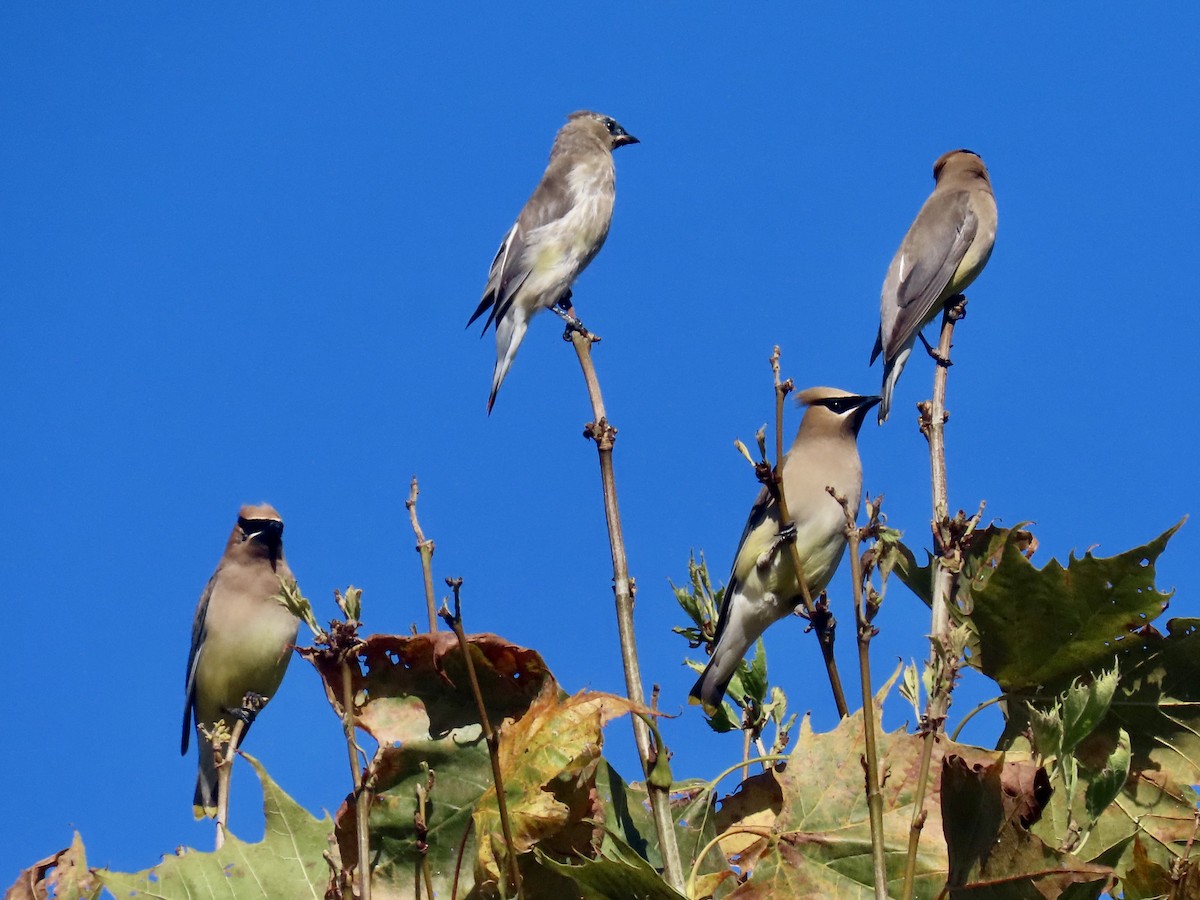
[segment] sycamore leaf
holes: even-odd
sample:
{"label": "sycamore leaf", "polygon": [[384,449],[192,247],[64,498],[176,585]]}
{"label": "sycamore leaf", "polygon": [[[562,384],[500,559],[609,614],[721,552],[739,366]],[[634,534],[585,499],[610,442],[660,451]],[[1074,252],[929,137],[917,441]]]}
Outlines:
{"label": "sycamore leaf", "polygon": [[[1195,810],[1198,797],[1192,786],[1200,782],[1200,619],[1171,619],[1165,636],[1150,626],[1123,643],[1119,657],[1120,679],[1105,719],[1077,749],[1080,783],[1087,789],[1077,793],[1074,821],[1089,821],[1087,797],[1102,789],[1093,786],[1096,780],[1117,780],[1119,772],[1104,773],[1110,761],[1120,762],[1122,733],[1128,736],[1129,769],[1119,793],[1100,814],[1077,855],[1111,865],[1121,879],[1146,877],[1153,867],[1167,872],[1185,852],[1196,830]],[[1047,843],[1056,844],[1065,836],[1069,820],[1064,791],[1056,791],[1041,822],[1034,829]],[[1002,746],[1025,747],[1023,708],[1012,703]],[[1147,861],[1139,864],[1137,853]]]}
{"label": "sycamore leaf", "polygon": [[1121,881],[1124,900],[1163,900],[1169,896],[1173,900],[1200,900],[1200,869],[1194,860],[1186,866],[1181,878],[1172,881],[1172,873],[1152,860],[1140,839],[1134,838],[1132,850],[1132,865]]}
{"label": "sycamore leaf", "polygon": [[[603,740],[602,729],[608,721],[641,707],[612,694],[584,691],[560,701],[556,691],[544,691],[520,719],[505,726],[500,735],[499,756],[515,853],[524,854],[536,845],[566,856],[583,856],[598,840],[592,822],[603,815],[596,805],[595,782]],[[506,868],[506,852],[494,787],[488,787],[477,804],[474,815],[475,835],[487,837],[477,841],[476,882],[481,885],[497,884]]]}
{"label": "sycamore leaf", "polygon": [[[596,859],[581,859],[571,863],[560,862],[542,853],[536,852],[539,864],[568,879],[578,891],[580,900],[674,900],[687,900],[684,896],[668,886],[659,873],[644,860],[632,852]],[[566,897],[560,892],[557,896]]]}
{"label": "sycamore leaf", "polygon": [[1093,778],[1087,788],[1085,800],[1089,820],[1094,822],[1116,797],[1124,786],[1129,773],[1131,760],[1130,751],[1130,737],[1122,727],[1119,731],[1117,745],[1113,750],[1100,773]]}
{"label": "sycamore leaf", "polygon": [[991,760],[969,760],[956,754],[945,757],[941,781],[943,822],[949,857],[948,885],[950,898],[992,898],[1059,897],[1071,886],[1087,886],[1073,891],[1072,897],[1098,897],[1113,884],[1112,871],[1052,849],[1021,825],[1017,801],[1004,790],[1004,756]]}
{"label": "sycamore leaf", "polygon": [[[1155,562],[1182,521],[1146,545],[1105,559],[1087,553],[1081,558],[1070,557],[1066,568],[1054,560],[1038,570],[1022,552],[1022,540],[1016,532],[1005,534],[995,566],[976,566],[966,587],[970,602],[968,616],[978,636],[978,651],[968,661],[1010,692],[1067,680],[1107,664],[1134,633],[1162,613],[1172,595],[1154,589]],[[994,558],[995,545],[990,541],[986,549],[989,560]]]}
{"label": "sycamore leaf", "polygon": [[[749,874],[748,880],[729,895],[730,900],[749,898],[873,897],[870,833],[862,764],[863,724],[861,711],[841,721],[834,732],[815,734],[807,717],[801,721],[795,747],[781,767],[745,780],[733,795],[724,799],[717,814],[717,827],[732,863]],[[883,783],[884,828],[890,888],[899,892],[920,766],[921,738],[898,731],[877,734]],[[945,882],[946,860],[938,807],[939,785],[936,778],[926,799],[928,816],[918,854],[916,887],[919,898],[935,898]],[[944,740],[935,747],[935,764],[946,747],[958,746]]]}
{"label": "sycamore leaf", "polygon": [[1119,680],[1118,666],[1114,666],[1111,670],[1101,673],[1087,684],[1075,679],[1066,692],[1062,705],[1064,729],[1062,743],[1062,752],[1069,753],[1091,734],[1107,714]]}
{"label": "sycamore leaf", "polygon": [[208,898],[261,898],[265,896],[318,899],[325,896],[330,870],[322,854],[329,849],[333,824],[328,816],[319,821],[297,804],[270,779],[265,770],[254,758],[242,753],[258,774],[264,794],[265,829],[263,841],[255,844],[247,843],[228,833],[222,849],[210,853],[188,851],[182,855],[165,857],[156,867],[137,873],[127,874],[101,869],[95,873],[105,888],[120,898],[187,898],[193,900]]}
{"label": "sycamore leaf", "polygon": [[43,900],[52,896],[58,900],[94,900],[99,895],[101,888],[92,871],[88,869],[81,836],[76,831],[71,845],[34,864],[21,872],[16,881],[4,895],[5,900]]}
{"label": "sycamore leaf", "polygon": [[[367,770],[375,791],[369,819],[375,895],[392,897],[415,896],[415,876],[423,859],[428,864],[436,893],[449,895],[460,853],[471,859],[476,833],[464,840],[476,804],[492,782],[490,762],[460,646],[452,632],[442,632],[412,636],[372,635],[364,641],[349,668],[358,724],[380,744]],[[520,716],[543,691],[557,693],[557,687],[539,655],[488,633],[467,636],[490,721],[494,727]],[[345,868],[355,869],[358,859],[354,802],[349,797],[336,814],[336,835]],[[320,672],[330,701],[341,712],[342,666],[317,651],[300,651]],[[418,784],[426,784],[424,762],[435,773],[426,813],[427,845],[423,854],[414,827]],[[460,893],[465,895],[473,882],[470,862],[461,866]]]}

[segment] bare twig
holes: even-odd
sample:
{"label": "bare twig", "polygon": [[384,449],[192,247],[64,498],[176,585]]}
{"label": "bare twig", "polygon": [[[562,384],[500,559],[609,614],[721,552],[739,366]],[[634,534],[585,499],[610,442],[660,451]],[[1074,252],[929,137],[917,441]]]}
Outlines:
{"label": "bare twig", "polygon": [[863,717],[864,743],[864,759],[872,852],[874,889],[877,900],[887,900],[887,876],[883,824],[883,801],[880,782],[874,699],[870,670],[869,653],[870,640],[878,632],[871,623],[864,600],[865,588],[860,543],[865,538],[869,539],[878,527],[878,502],[870,506],[870,520],[865,528],[859,529],[847,498],[828,486],[827,491],[842,507],[846,522],[846,533],[852,573]]}
{"label": "bare twig", "polygon": [[[215,849],[220,850],[223,846],[227,832],[229,797],[234,758],[243,733],[246,727],[246,720],[239,716],[235,721],[228,742],[218,749],[219,759],[217,767],[218,780]],[[243,702],[244,709],[249,709],[251,704],[255,702],[250,698],[257,695],[248,695]],[[254,710],[261,709],[261,703],[257,703]]]}
{"label": "bare twig", "polygon": [[470,647],[462,625],[460,592],[462,584],[462,578],[447,578],[446,583],[452,589],[454,600],[454,612],[450,612],[444,602],[438,614],[455,633],[462,651],[471,687],[476,703],[485,740],[489,751],[499,814],[507,852],[509,875],[518,898],[524,897],[520,871],[508,813],[499,753],[499,734],[492,728],[470,651]]}
{"label": "bare twig", "polygon": [[[420,766],[425,770],[426,778],[424,783],[418,783],[416,787],[417,805],[414,814],[414,825],[416,836],[416,846],[419,856],[419,863],[426,899],[433,900],[434,894],[431,872],[427,856],[429,847],[428,840],[427,803],[435,781],[435,774],[424,761]],[[420,890],[416,894],[420,897]]]}
{"label": "bare twig", "polygon": [[410,494],[404,505],[409,512],[412,527],[417,539],[416,549],[421,557],[429,627],[429,633],[436,632],[438,618],[432,572],[432,558],[435,548],[434,541],[426,538],[420,526],[417,515],[416,505],[419,492],[417,477],[413,476],[410,486]]}
{"label": "bare twig", "polygon": [[1193,828],[1184,849],[1183,855],[1175,859],[1172,863],[1169,878],[1171,885],[1167,898],[1171,900],[1186,894],[1187,882],[1192,873],[1190,858],[1200,827],[1200,810],[1195,810],[1193,814]]}
{"label": "bare twig", "polygon": [[359,748],[356,739],[355,697],[349,660],[351,655],[347,652],[342,654],[341,660],[343,725],[352,777],[355,812],[358,864],[359,896],[364,900],[371,900],[371,887],[369,833],[369,819],[371,800],[371,791],[365,787],[360,767]]}
{"label": "bare twig", "polygon": [[[599,339],[579,329],[568,328],[564,337],[571,341],[578,356],[593,412],[593,420],[585,427],[584,435],[597,443],[605,511],[609,535],[618,628],[627,695],[636,704],[645,706],[644,691],[638,658],[633,618],[635,586],[629,575],[616,489],[613,462],[613,448],[617,431],[608,420],[600,387],[591,356],[591,344]],[[637,749],[643,767],[663,864],[665,880],[676,890],[682,891],[684,887],[683,869],[670,808],[670,788],[655,783],[658,779],[652,776],[666,748],[652,745],[649,725],[640,717],[633,716],[632,721]]]}
{"label": "bare twig", "polygon": [[[840,717],[848,717],[848,707],[834,655],[834,641],[836,622],[827,604],[814,603],[803,573],[803,566],[794,537],[787,542],[793,568],[797,577],[805,610],[805,616],[818,640],[836,706]],[[783,441],[783,412],[785,396],[795,388],[791,379],[780,381],[780,348],[775,345],[770,361],[774,379],[776,406],[775,446],[776,452],[774,468],[767,466],[765,461],[756,468],[759,479],[767,488],[777,505],[781,532],[793,524],[782,487]]]}
{"label": "bare twig", "polygon": [[944,428],[948,415],[945,407],[946,389],[954,325],[965,313],[966,297],[958,297],[947,301],[942,321],[931,401],[918,405],[921,411],[920,428],[927,439],[930,451],[933,518],[932,527],[936,556],[932,598],[930,667],[933,675],[932,686],[922,723],[923,744],[920,769],[910,829],[901,897],[905,900],[913,896],[917,853],[921,834],[927,815],[924,806],[934,745],[943,730],[956,670],[956,661],[950,645],[949,603],[954,590],[958,568],[950,563],[950,555],[961,552],[961,544],[953,548],[948,505]]}

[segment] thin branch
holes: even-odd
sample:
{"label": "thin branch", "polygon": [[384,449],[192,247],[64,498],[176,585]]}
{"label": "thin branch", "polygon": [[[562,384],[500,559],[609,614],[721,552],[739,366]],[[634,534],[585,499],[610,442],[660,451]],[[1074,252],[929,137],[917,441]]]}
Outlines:
{"label": "thin branch", "polygon": [[491,726],[468,642],[462,623],[460,594],[462,578],[446,578],[446,584],[451,587],[454,598],[454,613],[450,612],[444,602],[438,614],[455,633],[462,651],[469,680],[476,703],[484,736],[489,752],[502,831],[506,846],[509,874],[519,900],[524,898],[521,876],[509,818],[499,755],[499,735]]}
{"label": "thin branch", "polygon": [[[607,418],[601,391],[591,356],[591,344],[599,339],[580,328],[568,328],[563,338],[570,340],[577,354],[593,411],[593,420],[585,427],[584,436],[595,441],[598,452],[604,503],[613,569],[613,581],[618,628],[627,695],[633,703],[645,706],[644,691],[637,651],[633,617],[635,586],[629,575],[616,489],[613,462],[613,448],[617,432]],[[657,783],[658,777],[651,777],[658,767],[659,757],[667,749],[652,744],[650,728],[640,716],[632,716],[632,722],[636,745],[644,772],[667,883],[680,892],[684,887],[683,869],[670,807],[670,788]]]}
{"label": "thin branch", "polygon": [[427,803],[435,781],[435,774],[424,761],[421,766],[426,772],[426,782],[416,784],[417,805],[414,814],[414,823],[416,838],[416,846],[419,856],[419,865],[427,899],[433,900],[434,894],[431,872],[427,855],[429,847],[428,840]]}
{"label": "thin branch", "polygon": [[871,507],[871,520],[866,528],[860,530],[856,524],[855,515],[846,497],[838,494],[831,486],[826,491],[841,505],[845,518],[854,598],[863,718],[864,744],[864,759],[869,817],[875,897],[879,900],[887,900],[887,875],[883,823],[883,801],[880,782],[874,699],[870,670],[869,653],[870,641],[877,631],[869,620],[864,600],[865,589],[860,544],[863,537],[871,534],[872,526],[878,527],[878,504]]}
{"label": "thin branch", "polygon": [[467,820],[466,827],[459,842],[455,863],[454,871],[451,890],[450,900],[457,900],[461,869],[465,854],[467,842],[474,828],[474,818],[472,817]]}
{"label": "thin branch", "polygon": [[[793,535],[792,539],[786,541],[791,560],[800,588],[806,617],[818,640],[836,707],[841,718],[848,717],[848,706],[834,655],[834,640],[836,621],[830,612],[827,604],[815,603],[804,576],[799,550]],[[780,382],[780,348],[775,345],[770,361],[774,379],[776,406],[775,440],[776,452],[774,468],[767,467],[764,462],[761,468],[756,467],[760,481],[766,486],[777,505],[781,533],[793,524],[782,486],[783,439],[783,418],[784,398],[795,388],[791,379]]]}
{"label": "thin branch", "polygon": [[369,835],[369,817],[371,801],[371,791],[365,788],[360,767],[359,750],[356,739],[355,708],[353,684],[349,661],[351,655],[348,647],[340,662],[342,678],[342,693],[341,700],[343,711],[342,723],[345,736],[352,778],[355,813],[358,862],[359,897],[363,900],[370,900],[371,890]]}
{"label": "thin branch", "polygon": [[951,553],[944,429],[948,416],[945,406],[946,390],[954,325],[965,313],[966,298],[948,300],[943,315],[937,354],[932,399],[920,405],[921,413],[920,427],[928,442],[930,451],[933,517],[932,528],[937,561],[934,570],[930,642],[930,667],[933,674],[932,685],[922,726],[923,740],[920,773],[916,787],[901,897],[905,900],[913,896],[917,853],[921,834],[927,815],[924,808],[934,743],[943,729],[954,678],[954,663],[950,642],[949,605],[956,579],[956,572],[946,556]]}
{"label": "thin branch", "polygon": [[432,558],[435,548],[434,541],[426,538],[420,526],[417,515],[416,505],[419,492],[417,477],[413,476],[410,486],[410,493],[405,505],[409,513],[412,528],[417,538],[416,548],[421,558],[429,627],[429,632],[434,634],[438,629],[437,623],[438,619],[432,571]]}
{"label": "thin branch", "polygon": [[[246,719],[237,716],[227,744],[221,753],[217,768],[218,785],[217,790],[217,803],[215,849],[220,850],[223,846],[228,828],[228,818],[229,796],[234,758],[243,733],[246,727]],[[251,702],[251,696],[247,695],[243,702],[244,710]]]}

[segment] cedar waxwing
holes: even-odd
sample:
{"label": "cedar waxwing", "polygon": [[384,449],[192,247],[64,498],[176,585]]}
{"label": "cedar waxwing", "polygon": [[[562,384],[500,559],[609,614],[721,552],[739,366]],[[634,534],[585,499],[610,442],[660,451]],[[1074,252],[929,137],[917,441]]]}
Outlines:
{"label": "cedar waxwing", "polygon": [[922,329],[942,313],[947,301],[965,290],[983,269],[992,253],[997,227],[997,210],[987,169],[978,155],[966,149],[947,152],[936,161],[933,171],[936,184],[907,233],[889,267],[882,289],[880,330],[870,359],[872,364],[882,351],[884,359],[883,389],[877,420],[882,424],[889,414],[893,389]]}
{"label": "cedar waxwing", "polygon": [[615,196],[615,170],[611,154],[615,148],[640,142],[611,118],[591,111],[573,112],[555,137],[548,165],[540,182],[504,238],[492,264],[482,299],[467,326],[490,309],[484,328],[495,325],[497,356],[487,408],[490,415],[497,393],[513,361],[533,315],[542,309],[568,305],[573,281],[598,253],[605,241],[612,218]]}
{"label": "cedar waxwing", "polygon": [[[862,490],[862,472],[856,439],[867,412],[881,399],[876,396],[858,396],[833,388],[813,387],[798,394],[798,402],[808,405],[791,448],[784,456],[781,473],[783,494],[795,527],[795,539],[809,595],[814,601],[829,583],[841,560],[847,542],[845,514],[839,502],[825,490],[832,486],[857,514]],[[804,601],[788,547],[776,544],[780,529],[778,506],[764,485],[757,498],[740,541],[722,602],[711,659],[690,693],[711,714],[720,705],[728,685],[745,653],[771,624],[790,615]]]}
{"label": "cedar waxwing", "polygon": [[190,729],[196,728],[199,764],[194,800],[195,817],[216,816],[217,778],[212,744],[200,731],[221,720],[232,730],[234,715],[242,709],[245,695],[252,692],[268,699],[278,688],[290,660],[300,622],[275,597],[281,592],[281,579],[294,580],[282,553],[283,522],[271,505],[242,506],[223,555],[200,598],[195,615],[186,676],[186,692],[181,753],[187,754]]}

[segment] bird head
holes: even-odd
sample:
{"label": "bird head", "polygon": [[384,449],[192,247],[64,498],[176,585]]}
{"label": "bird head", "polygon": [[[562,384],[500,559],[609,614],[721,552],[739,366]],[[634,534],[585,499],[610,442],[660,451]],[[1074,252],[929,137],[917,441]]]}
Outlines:
{"label": "bird head", "polygon": [[564,131],[576,129],[600,140],[610,151],[624,145],[640,143],[639,139],[631,135],[613,118],[596,112],[581,110],[568,115],[568,124],[564,127]]}
{"label": "bird head", "polygon": [[843,432],[856,437],[868,411],[881,401],[881,397],[876,395],[857,395],[839,389],[827,387],[813,387],[797,393],[797,404],[807,407],[800,429],[833,434]]}
{"label": "bird head", "polygon": [[933,173],[936,182],[940,182],[945,176],[971,176],[978,177],[990,184],[989,174],[980,156],[973,151],[966,149],[956,149],[943,154],[934,164]]}
{"label": "bird head", "polygon": [[240,510],[236,526],[230,540],[231,545],[237,545],[244,552],[252,556],[269,559],[273,571],[282,555],[282,543],[283,523],[279,514],[271,505],[245,505]]}

